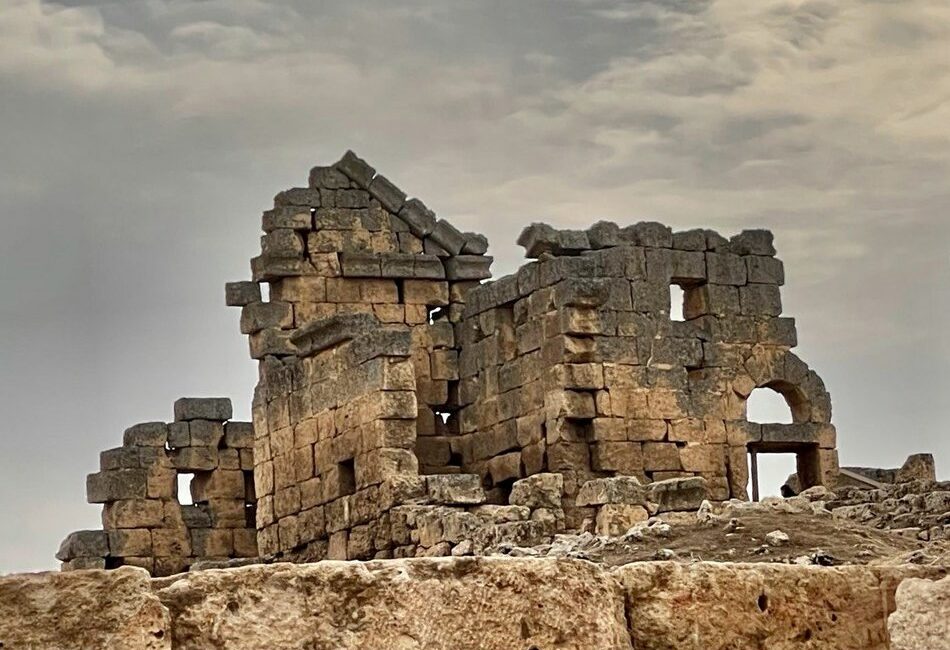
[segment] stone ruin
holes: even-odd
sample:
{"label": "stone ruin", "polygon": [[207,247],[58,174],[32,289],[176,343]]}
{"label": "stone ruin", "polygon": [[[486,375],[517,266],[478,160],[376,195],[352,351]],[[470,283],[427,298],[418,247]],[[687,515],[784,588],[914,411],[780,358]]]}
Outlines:
{"label": "stone ruin", "polygon": [[[600,222],[581,232],[532,223],[519,237],[529,261],[514,274],[492,281],[486,237],[459,231],[349,151],[336,165],[312,169],[308,187],[283,190],[263,217],[262,254],[251,261],[252,279],[227,284],[226,303],[241,308],[240,327],[260,368],[253,403],[253,425],[230,422],[230,406],[218,400],[179,401],[174,424],[144,424],[127,431],[124,447],[103,453],[102,470],[88,479],[88,499],[104,503],[103,531],[80,531],[67,538],[58,556],[67,568],[137,564],[165,576],[202,560],[253,557],[299,561],[477,554],[503,543],[526,543],[567,530],[619,531],[658,512],[696,509],[703,500],[747,499],[758,453],[795,453],[798,489],[835,484],[839,471],[830,397],[820,377],[791,351],[797,343],[794,319],[782,316],[783,267],[767,230],[746,230],[729,240],[710,230],[676,231],[653,221],[626,226]],[[791,408],[793,424],[755,424],[746,418],[746,400],[755,388],[779,391]],[[194,473],[192,506],[179,505],[174,491],[179,472]],[[682,320],[670,299],[682,292]]]}

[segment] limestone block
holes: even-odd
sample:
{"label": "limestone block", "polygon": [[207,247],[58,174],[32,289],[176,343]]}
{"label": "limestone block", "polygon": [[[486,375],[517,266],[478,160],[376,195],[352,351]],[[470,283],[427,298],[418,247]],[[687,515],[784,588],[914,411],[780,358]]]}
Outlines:
{"label": "limestone block", "polygon": [[523,475],[523,470],[520,452],[512,452],[490,458],[487,465],[487,471],[493,483],[498,484],[504,481],[521,478]]}
{"label": "limestone block", "polygon": [[596,249],[602,249],[617,246],[621,243],[619,226],[615,223],[603,221],[599,221],[588,228],[587,233],[587,237],[591,248]]}
{"label": "limestone block", "polygon": [[293,206],[316,207],[320,207],[320,192],[312,188],[308,187],[306,188],[291,188],[278,193],[274,198],[274,202],[276,206]]}
{"label": "limestone block", "polygon": [[753,283],[783,285],[785,281],[784,266],[781,260],[773,257],[757,256],[745,256],[748,273],[748,282]]}
{"label": "limestone block", "polygon": [[545,396],[545,407],[547,419],[552,420],[559,418],[596,418],[596,411],[593,394],[586,392],[567,390],[560,391],[553,391]]}
{"label": "limestone block", "polygon": [[673,235],[672,247],[677,250],[690,251],[706,251],[706,233],[701,229],[693,229],[693,230],[674,232]]}
{"label": "limestone block", "polygon": [[108,555],[112,557],[119,557],[140,556],[144,557],[153,555],[151,537],[151,531],[147,529],[126,529],[124,530],[113,530],[107,531],[108,539]]}
{"label": "limestone block", "polygon": [[741,314],[753,316],[757,315],[780,316],[782,312],[780,289],[777,285],[765,284],[750,284],[739,288]]}
{"label": "limestone block", "polygon": [[946,577],[941,580],[934,581],[918,578],[908,578],[900,582],[895,595],[896,609],[888,618],[887,624],[890,635],[892,650],[950,650],[950,577]]}
{"label": "limestone block", "polygon": [[251,259],[252,280],[256,282],[272,281],[286,277],[313,274],[314,270],[313,266],[303,259],[270,257],[262,255]]}
{"label": "limestone block", "polygon": [[202,557],[228,557],[232,555],[233,551],[233,535],[231,530],[227,529],[210,529],[196,529],[190,531],[190,542],[195,556]]}
{"label": "limestone block", "polygon": [[59,560],[65,562],[78,558],[97,558],[109,555],[109,542],[106,532],[101,530],[85,530],[72,532],[63,540],[55,556]]}
{"label": "limestone block", "polygon": [[394,214],[398,214],[406,200],[406,194],[382,175],[376,175],[370,183],[367,189],[372,196],[385,208]]}
{"label": "limestone block", "polygon": [[120,469],[116,470],[106,470],[87,475],[86,484],[87,503],[105,503],[127,499],[143,499],[147,497],[147,488],[148,472],[143,469]]}
{"label": "limestone block", "polygon": [[413,198],[405,202],[399,213],[400,220],[405,223],[411,232],[415,237],[422,238],[430,234],[435,229],[436,223],[436,219],[435,214],[424,205],[419,199]]}
{"label": "limestone block", "polygon": [[140,568],[125,567],[112,571],[88,571],[61,573],[36,573],[0,577],[0,642],[11,650],[21,648],[133,648],[145,650],[170,650],[172,641],[168,612],[151,590],[148,573]]}
{"label": "limestone block", "polygon": [[436,244],[445,250],[451,255],[456,256],[460,254],[466,242],[465,236],[447,221],[443,219],[439,219],[428,237]]}
{"label": "limestone block", "polygon": [[770,231],[762,229],[755,230],[744,230],[730,239],[730,245],[732,250],[739,255],[749,255],[774,256],[776,253],[773,243],[774,239],[773,235]]}
{"label": "limestone block", "polygon": [[171,453],[171,459],[173,467],[180,471],[190,472],[207,471],[215,469],[218,464],[218,449],[209,447],[189,447],[174,448]]}
{"label": "limestone block", "polygon": [[316,166],[311,169],[309,176],[309,183],[310,187],[317,188],[337,189],[346,188],[351,185],[348,177],[333,167],[321,166]]}
{"label": "limestone block", "polygon": [[595,521],[595,531],[597,535],[615,537],[623,535],[632,527],[649,519],[649,514],[644,506],[638,505],[616,504],[605,504],[598,509]]}
{"label": "limestone block", "polygon": [[300,235],[295,231],[290,229],[278,229],[267,233],[261,237],[262,257],[272,259],[297,259],[302,257],[304,253],[304,242]]}
{"label": "limestone block", "polygon": [[[157,592],[172,613],[175,646],[184,650],[225,644],[235,648],[292,647],[302,638],[313,639],[329,648],[422,648],[442,650],[470,647],[474,638],[484,650],[508,650],[515,647],[553,648],[568,638],[572,647],[606,650],[629,650],[623,603],[616,582],[603,579],[603,570],[583,562],[481,558],[444,558],[358,563],[280,564],[187,574]],[[339,617],[341,593],[348,602],[360,602],[360,623],[357,627]],[[332,537],[330,557],[339,556],[339,546]],[[307,587],[288,589],[287,584]],[[228,599],[214,596],[227,593]]]}
{"label": "limestone block", "polygon": [[593,469],[599,471],[614,471],[626,474],[640,474],[644,468],[644,458],[641,444],[637,442],[625,442],[599,442],[591,445],[591,461]]}
{"label": "limestone block", "polygon": [[193,497],[196,502],[201,502],[217,498],[226,498],[243,499],[245,495],[244,474],[241,470],[229,470],[219,469],[211,472],[203,472],[196,475],[191,484],[191,489]]}
{"label": "limestone block", "polygon": [[261,298],[260,286],[257,282],[243,281],[237,282],[230,282],[225,285],[226,303],[227,306],[243,306],[255,302],[259,302]]}
{"label": "limestone block", "polygon": [[229,421],[224,426],[224,434],[225,444],[228,448],[237,449],[249,449],[253,448],[254,442],[254,428],[252,422]]}
{"label": "limestone block", "polygon": [[[491,272],[490,268],[493,261],[491,256],[468,255],[463,254],[448,258],[444,262],[444,277],[450,280],[457,281],[482,280],[491,278]],[[418,269],[419,262],[417,258],[415,268]]]}
{"label": "limestone block", "polygon": [[615,573],[626,589],[631,636],[637,650],[723,650],[727,648],[768,648],[772,650],[791,650],[801,648],[833,648],[837,650],[884,650],[889,647],[884,622],[886,615],[886,593],[875,570],[862,566],[838,567],[790,566],[761,563],[753,564],[649,562],[626,565]]}
{"label": "limestone block", "polygon": [[[262,231],[269,232],[279,229],[308,230],[312,225],[312,217],[309,207],[301,206],[282,205],[264,212],[262,216]],[[313,194],[308,198],[319,205],[320,201],[319,195]]]}
{"label": "limestone block", "polygon": [[448,474],[444,475],[432,475],[425,477],[427,494],[432,503],[443,505],[477,505],[485,502],[485,494],[482,488],[480,477],[474,474]]}
{"label": "limestone block", "polygon": [[198,419],[203,419],[223,422],[232,418],[232,409],[230,399],[226,398],[180,398],[174,404],[175,421],[188,421]]}
{"label": "limestone block", "polygon": [[643,466],[646,471],[680,471],[682,468],[678,449],[675,443],[667,442],[647,442],[642,444],[643,462]]}
{"label": "limestone block", "polygon": [[513,484],[509,499],[510,504],[516,506],[524,506],[530,508],[548,508],[557,509],[561,507],[564,487],[564,480],[562,474],[544,473],[539,473],[517,481]]}
{"label": "limestone block", "polygon": [[706,256],[707,276],[711,284],[740,286],[747,284],[747,270],[745,260],[737,254],[707,252]]}
{"label": "limestone block", "polygon": [[725,458],[725,445],[701,444],[688,444],[678,450],[683,471],[725,474],[726,463]]}
{"label": "limestone block", "polygon": [[162,501],[149,499],[131,499],[112,502],[104,505],[102,515],[103,528],[107,530],[118,529],[150,528],[159,527],[163,525],[164,510]]}
{"label": "limestone block", "polygon": [[180,529],[155,529],[151,531],[151,538],[152,552],[156,557],[186,557],[191,555],[191,549],[190,536],[188,530],[182,528]]}
{"label": "limestone block", "polygon": [[617,476],[615,477],[595,479],[586,482],[580,486],[575,502],[577,506],[597,506],[608,504],[644,505],[644,487],[638,479],[632,476]]}
{"label": "limestone block", "polygon": [[645,499],[652,504],[651,509],[658,513],[682,511],[696,511],[705,499],[709,498],[708,485],[706,479],[699,477],[691,477],[687,478],[675,478],[659,481],[655,481],[644,486]]}
{"label": "limestone block", "polygon": [[641,222],[621,229],[620,234],[622,240],[639,246],[659,248],[671,248],[673,240],[672,230],[668,227],[662,224],[655,222]]}
{"label": "limestone block", "polygon": [[444,281],[418,280],[412,280],[408,279],[403,282],[403,302],[407,304],[422,304],[432,306],[444,306],[449,304],[449,292],[448,283]]}
{"label": "limestone block", "polygon": [[164,447],[167,441],[167,428],[165,423],[159,422],[148,422],[134,425],[125,430],[123,437],[123,445],[128,446]]}
{"label": "limestone block", "polygon": [[348,150],[341,159],[333,166],[339,171],[349,178],[361,187],[367,188],[375,175],[375,169],[368,164],[354,153]]}

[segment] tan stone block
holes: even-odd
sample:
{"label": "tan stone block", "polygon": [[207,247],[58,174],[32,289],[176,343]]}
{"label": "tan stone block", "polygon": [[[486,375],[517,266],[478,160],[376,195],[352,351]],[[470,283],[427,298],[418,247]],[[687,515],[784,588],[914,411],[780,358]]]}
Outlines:
{"label": "tan stone block", "polygon": [[233,529],[233,539],[234,555],[237,557],[258,557],[257,532],[253,529],[246,528],[242,529]]}
{"label": "tan stone block", "polygon": [[297,516],[288,516],[278,520],[278,537],[281,549],[291,549],[299,545],[300,541],[300,534]]}
{"label": "tan stone block", "polygon": [[726,425],[724,420],[708,418],[704,420],[704,441],[709,444],[727,444],[727,439]]}
{"label": "tan stone block", "polygon": [[191,483],[191,489],[195,502],[202,502],[218,498],[224,498],[243,499],[245,495],[244,474],[239,470],[223,470],[219,469],[211,472],[197,474]]}
{"label": "tan stone block", "polygon": [[409,325],[418,325],[428,323],[428,309],[426,305],[422,304],[405,304],[405,322]]}
{"label": "tan stone block", "polygon": [[158,576],[166,576],[175,575],[187,571],[191,558],[175,556],[154,557],[154,571],[153,575]]}
{"label": "tan stone block", "polygon": [[278,519],[292,514],[295,514],[301,510],[301,500],[300,487],[297,485],[293,485],[276,491],[274,497],[274,511],[275,515]]}
{"label": "tan stone block", "polygon": [[341,268],[338,254],[335,252],[322,253],[310,251],[310,260],[316,275],[328,278],[337,277],[341,275]]}
{"label": "tan stone block", "polygon": [[327,551],[327,560],[347,560],[348,532],[345,530],[341,530],[330,535],[329,539],[329,543]]}
{"label": "tan stone block", "polygon": [[644,506],[623,504],[605,504],[598,508],[595,524],[595,531],[598,535],[615,537],[624,535],[630,528],[649,519],[649,514]]}
{"label": "tan stone block", "polygon": [[359,525],[352,528],[349,532],[347,543],[347,559],[354,560],[364,560],[371,559],[374,551],[373,540],[374,532],[369,525]]}
{"label": "tan stone block", "polygon": [[679,455],[679,451],[674,443],[660,442],[648,442],[643,444],[643,463],[645,471],[681,471],[682,467]]}
{"label": "tan stone block", "polygon": [[552,391],[545,396],[545,407],[546,419],[553,420],[560,418],[595,418],[596,412],[593,395],[586,392],[563,390],[561,391]]}
{"label": "tan stone block", "polygon": [[688,417],[687,399],[685,394],[679,391],[661,390],[658,389],[647,392],[647,402],[649,417],[657,419],[676,419]]}
{"label": "tan stone block", "polygon": [[598,442],[619,442],[627,440],[627,431],[628,423],[626,420],[619,418],[597,417],[591,421],[591,440]]}
{"label": "tan stone block", "polygon": [[157,557],[186,557],[191,555],[191,547],[189,533],[187,529],[182,528],[180,529],[155,529],[151,531],[151,535],[152,553]]}
{"label": "tan stone block", "polygon": [[328,278],[326,282],[327,301],[333,303],[359,303],[361,300],[361,280],[345,278]]}
{"label": "tan stone block", "polygon": [[298,530],[302,542],[308,542],[317,539],[323,539],[326,535],[325,508],[322,506],[302,510],[298,517]]}
{"label": "tan stone block", "polygon": [[489,459],[488,464],[488,473],[494,484],[498,484],[504,481],[512,479],[517,479],[523,476],[523,471],[521,457],[521,452],[511,452],[506,454]]}
{"label": "tan stone block", "polygon": [[147,529],[125,529],[123,530],[108,530],[109,550],[110,556],[115,557],[138,556],[152,556],[151,530]]}
{"label": "tan stone block", "polygon": [[175,499],[177,495],[177,480],[178,472],[173,469],[157,468],[153,468],[149,470],[147,480],[147,497],[151,499]]}
{"label": "tan stone block", "polygon": [[626,474],[637,474],[642,473],[644,466],[644,461],[641,444],[636,442],[599,442],[591,446],[591,464],[593,469],[599,471],[614,471]]}
{"label": "tan stone block", "polygon": [[276,521],[273,509],[274,496],[272,495],[258,497],[256,505],[256,524],[259,529],[269,526]]}
{"label": "tan stone block", "polygon": [[597,363],[579,363],[575,364],[561,364],[553,368],[558,383],[564,388],[573,389],[596,390],[604,387],[604,365]]}
{"label": "tan stone block", "polygon": [[274,461],[274,485],[276,489],[280,489],[285,488],[296,483],[296,470],[294,464],[294,455],[290,453],[275,456]]}
{"label": "tan stone block", "polygon": [[539,441],[523,448],[521,454],[524,467],[524,472],[526,476],[532,476],[544,471],[545,457],[545,450],[546,446],[544,441]]}
{"label": "tan stone block", "polygon": [[130,556],[123,558],[123,566],[127,566],[138,567],[144,569],[150,573],[154,572],[154,557],[138,557]]}
{"label": "tan stone block", "polygon": [[626,437],[627,440],[638,442],[651,442],[662,441],[667,437],[668,427],[666,420],[646,419],[631,419],[627,420]]}
{"label": "tan stone block", "polygon": [[695,472],[725,474],[726,465],[724,445],[712,445],[699,444],[695,445],[688,445],[679,449],[680,460],[684,471]]}
{"label": "tan stone block", "polygon": [[326,281],[324,277],[314,276],[285,277],[271,284],[271,300],[291,302],[320,303],[326,302]]}
{"label": "tan stone block", "polygon": [[275,488],[274,471],[274,465],[273,461],[266,461],[256,465],[254,469],[254,478],[255,492],[259,497],[267,495],[273,494]]}
{"label": "tan stone block", "polygon": [[164,510],[162,501],[150,499],[134,499],[117,501],[103,505],[102,518],[103,528],[107,530],[120,529],[153,528],[162,526],[164,519]]}
{"label": "tan stone block", "polygon": [[430,356],[431,362],[431,377],[436,380],[459,380],[458,355],[457,350],[449,350],[439,349],[432,351]]}
{"label": "tan stone block", "polygon": [[403,305],[399,304],[373,304],[373,313],[381,322],[386,324],[401,323],[405,322],[405,309]]}
{"label": "tan stone block", "polygon": [[304,302],[299,303],[293,303],[294,313],[294,326],[299,328],[313,321],[327,318],[337,313],[337,305],[334,303],[322,302],[318,303]]}
{"label": "tan stone block", "polygon": [[191,546],[195,555],[199,557],[229,557],[234,551],[234,537],[231,530],[222,528],[198,528],[191,531]]}
{"label": "tan stone block", "polygon": [[240,470],[241,466],[239,450],[237,449],[218,449],[218,468],[224,470]]}
{"label": "tan stone block", "polygon": [[222,528],[239,528],[247,525],[247,519],[248,515],[246,506],[243,499],[210,499],[207,504],[208,511],[211,521],[213,527]]}
{"label": "tan stone block", "polygon": [[218,462],[218,450],[214,448],[204,447],[183,447],[175,449],[171,453],[172,465],[179,471],[191,472],[206,471],[216,469]]}
{"label": "tan stone block", "polygon": [[306,446],[295,449],[293,453],[293,460],[295,481],[299,483],[307,480],[315,476],[314,459],[314,454],[313,447],[306,445]]}
{"label": "tan stone block", "polygon": [[398,290],[396,285],[396,281],[384,279],[362,279],[360,282],[360,296],[363,301],[371,303],[382,304],[388,303],[393,304],[398,303]]}
{"label": "tan stone block", "polygon": [[403,281],[403,302],[409,305],[444,306],[449,304],[449,294],[448,283],[443,281],[417,280],[410,280],[408,279]]}

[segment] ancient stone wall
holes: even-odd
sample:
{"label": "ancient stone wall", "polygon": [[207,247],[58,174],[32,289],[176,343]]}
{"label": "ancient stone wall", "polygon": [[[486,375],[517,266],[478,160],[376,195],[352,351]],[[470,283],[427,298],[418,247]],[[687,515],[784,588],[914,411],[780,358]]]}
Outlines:
{"label": "ancient stone wall", "polygon": [[[87,477],[87,501],[103,504],[102,530],[75,531],[64,540],[57,555],[65,569],[115,568],[124,565],[139,566],[159,576],[182,572],[198,560],[218,560],[239,557],[256,557],[255,498],[253,490],[253,424],[231,420],[233,407],[227,398],[182,398],[175,403],[173,423],[150,422],[134,425],[124,432],[123,445],[100,453],[100,471]],[[178,492],[180,475],[190,475],[191,503],[182,504]]]}
{"label": "ancient stone wall", "polygon": [[[782,317],[780,290],[785,274],[767,231],[746,231],[728,240],[711,231],[674,232],[659,223],[642,223],[623,228],[603,221],[584,231],[559,231],[539,223],[526,229],[519,240],[532,260],[513,275],[486,284],[491,261],[483,235],[461,234],[349,151],[338,164],[312,169],[309,187],[282,191],[263,218],[262,255],[252,260],[252,281],[228,284],[227,303],[242,307],[241,328],[250,338],[251,356],[261,363],[254,403],[258,490],[263,502],[257,523],[265,553],[361,558],[394,553],[401,544],[385,534],[384,511],[377,493],[391,476],[474,474],[481,480],[487,503],[506,506],[515,481],[550,471],[563,477],[564,519],[558,525],[577,528],[600,512],[574,501],[582,485],[590,480],[625,475],[647,482],[696,477],[712,499],[747,498],[749,453],[796,453],[801,484],[807,488],[838,474],[830,399],[820,378],[789,350],[797,344],[793,318]],[[760,386],[783,394],[794,416],[794,424],[757,425],[745,418],[745,399]],[[399,377],[412,379],[396,390],[387,386],[382,367],[399,368]],[[671,318],[671,287],[683,290],[682,320]],[[396,442],[367,441],[366,430],[381,427]],[[364,524],[383,529],[379,541],[368,545]],[[259,283],[270,285],[264,301]],[[345,315],[354,320],[324,322]]]}
{"label": "ancient stone wall", "polygon": [[[460,334],[460,442],[463,469],[480,475],[495,486],[539,471],[563,473],[569,499],[585,481],[602,476],[631,475],[649,481],[688,476],[705,477],[714,499],[746,498],[748,452],[795,452],[804,487],[817,484],[838,471],[830,399],[821,379],[789,350],[797,344],[794,319],[781,316],[780,286],[784,281],[783,264],[775,258],[770,232],[749,230],[728,240],[711,231],[674,232],[659,223],[642,223],[624,228],[602,221],[586,231],[559,231],[539,223],[525,229],[520,239],[532,261],[513,275],[477,287],[469,293]],[[772,388],[787,398],[795,424],[752,424],[745,419],[745,400],[758,387]],[[683,320],[671,319],[671,286],[684,290]],[[579,512],[571,519],[575,524],[588,513]]]}

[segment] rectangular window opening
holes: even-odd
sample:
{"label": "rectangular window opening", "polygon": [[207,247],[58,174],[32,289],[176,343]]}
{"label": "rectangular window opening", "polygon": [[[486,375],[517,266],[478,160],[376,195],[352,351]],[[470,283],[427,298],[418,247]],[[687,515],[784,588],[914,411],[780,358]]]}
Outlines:
{"label": "rectangular window opening", "polygon": [[351,459],[338,464],[339,481],[341,497],[354,494],[356,490],[355,469],[355,461]]}
{"label": "rectangular window opening", "polygon": [[193,497],[191,489],[191,483],[195,476],[193,473],[179,473],[177,477],[177,496],[178,500],[181,505],[194,505]]}
{"label": "rectangular window opening", "polygon": [[685,321],[685,304],[686,294],[684,288],[677,284],[670,284],[670,305],[669,316],[672,321]]}

